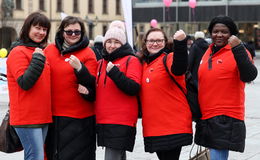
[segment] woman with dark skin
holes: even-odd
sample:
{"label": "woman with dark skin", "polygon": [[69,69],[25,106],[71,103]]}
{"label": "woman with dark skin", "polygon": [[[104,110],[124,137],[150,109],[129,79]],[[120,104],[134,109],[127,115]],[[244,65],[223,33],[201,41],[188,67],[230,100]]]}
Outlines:
{"label": "woman with dark skin", "polygon": [[244,152],[246,132],[244,120],[244,112],[245,108],[244,104],[245,100],[245,92],[244,94],[245,83],[253,81],[257,75],[257,70],[253,63],[249,53],[242,44],[240,39],[235,36],[238,32],[237,27],[232,19],[226,16],[220,16],[213,18],[209,25],[208,29],[213,42],[203,56],[199,67],[198,76],[198,86],[199,92],[198,96],[202,114],[202,118],[197,122],[196,126],[195,143],[210,148],[210,160],[227,160],[228,156],[229,150],[241,152]]}

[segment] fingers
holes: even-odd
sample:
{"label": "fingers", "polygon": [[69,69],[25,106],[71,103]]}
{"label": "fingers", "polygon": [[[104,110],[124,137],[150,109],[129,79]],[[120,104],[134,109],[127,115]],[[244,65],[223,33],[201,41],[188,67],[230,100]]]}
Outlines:
{"label": "fingers", "polygon": [[33,55],[35,53],[39,53],[43,55],[44,57],[44,53],[42,49],[40,48],[35,48]]}
{"label": "fingers", "polygon": [[181,41],[185,39],[186,37],[186,35],[184,31],[183,30],[180,30],[176,31],[177,32],[173,35],[173,39],[176,40]]}
{"label": "fingers", "polygon": [[109,72],[114,66],[115,65],[111,62],[110,61],[107,65],[106,71]]}
{"label": "fingers", "polygon": [[229,45],[233,48],[234,47],[240,44],[241,42],[241,40],[237,37],[234,35],[232,35],[228,40]]}
{"label": "fingers", "polygon": [[79,84],[78,89],[79,93],[85,94],[89,94],[89,90],[85,87]]}
{"label": "fingers", "polygon": [[65,59],[65,62],[69,62],[70,65],[78,71],[81,69],[82,65],[80,62],[80,61],[76,56],[72,55],[70,57]]}

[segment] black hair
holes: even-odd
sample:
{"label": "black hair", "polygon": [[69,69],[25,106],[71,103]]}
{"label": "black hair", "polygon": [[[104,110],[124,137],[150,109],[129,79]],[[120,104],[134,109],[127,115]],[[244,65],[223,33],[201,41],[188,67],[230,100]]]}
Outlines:
{"label": "black hair", "polygon": [[231,17],[226,16],[222,15],[220,15],[218,16],[213,18],[210,23],[208,27],[208,30],[211,35],[212,33],[213,27],[218,23],[226,25],[228,27],[231,34],[232,35],[236,35],[238,34],[238,30],[237,26]]}
{"label": "black hair", "polygon": [[46,36],[41,43],[44,44],[46,44],[48,39],[49,32],[51,27],[50,20],[43,14],[39,12],[33,12],[25,19],[24,23],[20,32],[20,36],[19,39],[26,43],[30,42],[31,41],[29,37],[29,33],[32,25],[33,26],[39,25],[39,26],[47,28],[47,32]]}
{"label": "black hair", "polygon": [[64,18],[61,23],[58,29],[58,33],[61,35],[59,35],[63,40],[63,36],[62,36],[64,31],[64,27],[65,28],[70,25],[73,24],[79,23],[78,24],[80,25],[81,29],[81,41],[86,34],[86,30],[82,19],[78,17],[70,16],[68,16]]}

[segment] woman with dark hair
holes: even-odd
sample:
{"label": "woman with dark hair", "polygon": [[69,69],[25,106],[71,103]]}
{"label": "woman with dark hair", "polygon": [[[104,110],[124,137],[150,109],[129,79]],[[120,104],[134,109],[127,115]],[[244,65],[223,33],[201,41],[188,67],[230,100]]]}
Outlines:
{"label": "woman with dark hair", "polygon": [[38,12],[34,12],[27,17],[21,29],[19,40],[13,44],[12,49],[7,60],[7,75],[9,92],[10,102],[10,123],[15,129],[19,137],[24,149],[24,160],[44,160],[44,150],[43,148],[48,128],[48,124],[52,122],[51,106],[50,73],[50,67],[42,49],[46,46],[49,32],[50,30],[50,21],[46,16]]}
{"label": "woman with dark hair", "polygon": [[245,92],[244,94],[245,83],[253,81],[257,75],[257,70],[253,63],[249,53],[245,48],[238,37],[235,36],[238,32],[237,26],[231,18],[227,16],[217,16],[211,20],[208,29],[213,42],[209,47],[202,58],[199,68],[198,75],[198,86],[199,92],[198,96],[202,114],[202,118],[197,122],[196,126],[195,143],[210,148],[210,160],[227,160],[228,158],[229,150],[241,152],[244,152],[246,132],[244,120],[244,112],[245,108],[244,104],[245,100]]}
{"label": "woman with dark hair", "polygon": [[[141,99],[142,109],[143,137],[144,136],[145,151],[151,153],[156,152],[159,159],[162,160],[178,160],[181,152],[182,146],[189,145],[192,143],[192,117],[186,97],[180,88],[174,83],[169,74],[173,77],[182,88],[186,90],[185,83],[185,74],[187,67],[188,60],[187,47],[187,41],[186,34],[181,30],[177,31],[173,36],[174,42],[174,53],[172,52],[168,54],[169,50],[166,46],[168,40],[164,32],[160,29],[156,28],[152,28],[145,34],[141,55],[142,53],[143,71],[142,82],[140,95]],[[167,58],[165,63],[169,71],[168,74],[164,65],[164,58]]]}
{"label": "woman with dark hair", "polygon": [[51,88],[53,119],[53,124],[50,126],[46,142],[47,146],[46,145],[47,155],[49,160],[70,160],[74,159],[83,160],[87,159],[90,160],[95,160],[96,141],[95,134],[95,124],[94,107],[92,102],[85,100],[78,90],[81,90],[82,86],[86,87],[90,90],[95,88],[95,76],[97,64],[95,54],[88,46],[89,40],[86,36],[85,28],[82,20],[77,17],[67,16],[61,23],[56,34],[55,40],[55,44],[51,44],[45,49],[45,53],[49,60],[51,68]]}

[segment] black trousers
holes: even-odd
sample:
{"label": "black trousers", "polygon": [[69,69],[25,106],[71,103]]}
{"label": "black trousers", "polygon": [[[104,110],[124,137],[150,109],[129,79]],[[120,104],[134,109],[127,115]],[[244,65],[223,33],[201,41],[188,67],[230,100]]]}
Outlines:
{"label": "black trousers", "polygon": [[177,147],[171,150],[162,151],[158,151],[156,152],[157,156],[159,159],[160,160],[179,160],[179,158],[181,151],[182,147]]}

